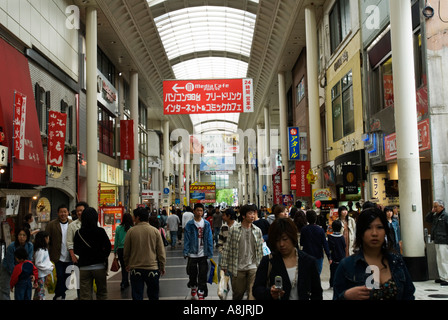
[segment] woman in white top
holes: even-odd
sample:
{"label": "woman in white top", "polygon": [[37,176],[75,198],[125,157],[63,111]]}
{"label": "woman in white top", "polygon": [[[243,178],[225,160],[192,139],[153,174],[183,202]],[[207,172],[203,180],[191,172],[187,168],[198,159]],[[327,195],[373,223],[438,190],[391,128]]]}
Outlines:
{"label": "woman in white top", "polygon": [[341,233],[344,237],[346,245],[346,256],[351,256],[354,252],[354,246],[356,230],[356,223],[354,219],[348,215],[348,210],[346,206],[340,206],[338,209],[338,219],[342,222],[342,226]]}

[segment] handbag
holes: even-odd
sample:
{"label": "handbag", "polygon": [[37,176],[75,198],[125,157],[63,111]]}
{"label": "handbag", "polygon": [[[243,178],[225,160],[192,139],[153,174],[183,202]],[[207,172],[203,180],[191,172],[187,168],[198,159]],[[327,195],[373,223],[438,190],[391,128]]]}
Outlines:
{"label": "handbag", "polygon": [[220,275],[220,280],[218,285],[218,289],[217,293],[219,298],[222,300],[226,300],[230,290],[229,282],[230,278],[229,276],[225,275],[224,271],[221,270]]}
{"label": "handbag", "polygon": [[115,272],[119,271],[120,267],[119,261],[118,258],[114,258],[112,263],[110,271]]}

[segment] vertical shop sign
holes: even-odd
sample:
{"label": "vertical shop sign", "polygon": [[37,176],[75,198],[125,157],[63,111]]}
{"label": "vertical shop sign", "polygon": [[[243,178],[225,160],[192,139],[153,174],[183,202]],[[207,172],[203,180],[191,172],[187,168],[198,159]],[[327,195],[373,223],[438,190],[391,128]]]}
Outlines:
{"label": "vertical shop sign", "polygon": [[289,127],[288,130],[288,136],[289,156],[289,160],[299,160],[300,158],[299,134],[299,128],[297,127]]}
{"label": "vertical shop sign", "polygon": [[64,151],[66,131],[67,114],[59,112],[54,111],[50,111],[49,114],[48,137],[47,164],[47,165],[62,168],[63,166]]}
{"label": "vertical shop sign", "polygon": [[18,159],[24,160],[25,146],[25,137],[26,115],[26,103],[27,97],[19,92],[15,91],[14,98],[14,112],[13,129],[14,133],[13,137],[14,145],[14,151],[13,156]]}
{"label": "vertical shop sign", "polygon": [[121,159],[124,160],[134,160],[134,132],[133,128],[134,126],[134,120],[130,119],[131,120],[120,120],[120,128],[121,132],[120,141],[120,149]]}
{"label": "vertical shop sign", "polygon": [[296,161],[296,165],[295,169],[297,177],[297,181],[296,196],[299,197],[310,197],[311,195],[311,186],[308,181],[307,176],[311,166],[310,161]]}
{"label": "vertical shop sign", "polygon": [[273,194],[274,198],[273,200],[274,204],[282,204],[282,191],[281,174],[281,170],[279,167],[276,172],[273,176]]}

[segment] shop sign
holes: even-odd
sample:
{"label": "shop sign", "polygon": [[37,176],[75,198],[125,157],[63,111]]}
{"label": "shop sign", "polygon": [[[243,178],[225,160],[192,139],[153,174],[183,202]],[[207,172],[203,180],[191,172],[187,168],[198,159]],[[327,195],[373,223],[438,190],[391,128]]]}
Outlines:
{"label": "shop sign", "polygon": [[134,120],[130,119],[131,120],[120,120],[120,154],[121,160],[134,160],[135,156],[134,155]]}
{"label": "shop sign", "polygon": [[253,99],[253,79],[244,78],[242,79],[218,79],[196,80],[167,80],[163,82],[163,92],[164,114],[193,114],[216,113],[235,113],[254,112]]}
{"label": "shop sign", "polygon": [[97,100],[113,114],[115,114],[118,110],[118,91],[114,87],[101,72],[97,70]]}
{"label": "shop sign", "polygon": [[295,169],[297,177],[297,181],[296,196],[299,197],[307,197],[311,196],[311,188],[307,178],[308,173],[310,169],[310,161],[296,161],[296,165]]}
{"label": "shop sign", "polygon": [[324,188],[320,189],[313,189],[312,192],[312,199],[313,203],[318,200],[321,201],[323,201],[332,200],[332,196],[331,191],[329,188]]}
{"label": "shop sign", "polygon": [[[430,136],[430,130],[429,119],[426,119],[418,123],[418,128],[419,150],[420,152],[431,149]],[[389,135],[384,138],[385,158],[386,161],[392,160],[397,158],[397,150],[396,133],[394,133]]]}
{"label": "shop sign", "polygon": [[335,168],[336,185],[343,185],[343,178],[344,180],[343,171],[343,167],[347,165],[356,165],[356,178],[359,180],[366,180],[366,173],[364,169],[365,167],[365,152],[364,148],[359,150],[356,150],[342,155],[338,157],[334,160]]}
{"label": "shop sign", "polygon": [[300,159],[300,155],[299,134],[299,128],[297,127],[289,127],[288,130],[288,136],[289,156],[289,160],[298,160]]}
{"label": "shop sign", "polygon": [[14,95],[14,119],[13,128],[14,136],[13,134],[14,147],[14,151],[13,156],[18,159],[24,160],[25,142],[25,137],[26,115],[26,105],[27,97],[21,93],[16,91]]}
{"label": "shop sign", "polygon": [[279,167],[276,172],[273,176],[273,197],[274,195],[273,202],[275,204],[281,204],[282,202],[282,193],[281,170]]}
{"label": "shop sign", "polygon": [[344,194],[358,194],[357,171],[356,165],[344,165],[343,168],[343,180]]}
{"label": "shop sign", "polygon": [[[47,161],[50,172],[57,173],[62,173],[63,162],[65,141],[66,129],[67,114],[59,112],[53,111],[49,111],[48,138]],[[55,176],[52,176],[56,178],[58,175]]]}

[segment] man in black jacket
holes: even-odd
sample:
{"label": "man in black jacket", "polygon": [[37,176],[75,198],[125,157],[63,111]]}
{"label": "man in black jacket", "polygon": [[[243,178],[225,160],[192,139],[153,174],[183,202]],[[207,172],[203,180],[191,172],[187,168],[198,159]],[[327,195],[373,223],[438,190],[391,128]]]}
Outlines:
{"label": "man in black jacket", "polygon": [[448,285],[448,215],[445,210],[444,203],[442,200],[435,200],[433,203],[433,208],[431,212],[425,217],[425,221],[432,224],[431,236],[434,241],[436,250],[437,257],[436,257],[439,276],[440,279],[435,280],[442,285]]}

